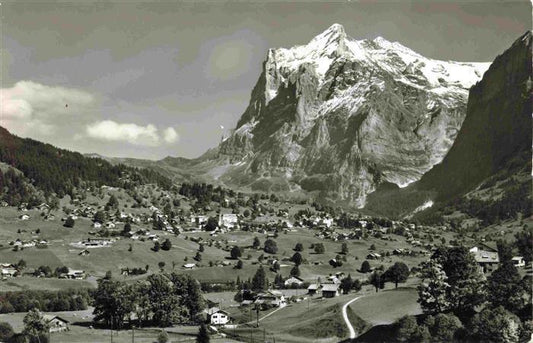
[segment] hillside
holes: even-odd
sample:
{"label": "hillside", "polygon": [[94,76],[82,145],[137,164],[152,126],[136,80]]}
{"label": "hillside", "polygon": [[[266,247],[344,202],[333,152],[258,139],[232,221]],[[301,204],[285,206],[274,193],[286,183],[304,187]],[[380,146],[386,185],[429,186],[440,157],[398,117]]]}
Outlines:
{"label": "hillside", "polygon": [[53,193],[61,197],[71,192],[73,188],[89,184],[96,186],[104,185],[131,188],[139,184],[154,183],[166,188],[171,186],[170,180],[151,170],[128,167],[122,164],[114,165],[102,159],[86,157],[79,153],[57,148],[51,145],[36,141],[28,138],[24,139],[11,134],[5,129],[0,126],[0,161],[5,166],[9,166],[23,173],[25,178],[20,178],[21,175],[6,170],[0,177],[0,194],[9,204],[17,205],[21,202],[28,202],[32,196],[33,191],[27,190],[30,184],[42,192],[47,196]]}
{"label": "hillside", "polygon": [[[520,191],[529,180],[528,176],[531,170],[530,149],[532,139],[531,132],[531,115],[532,111],[531,94],[531,31],[522,36],[507,50],[497,57],[480,82],[470,89],[466,118],[453,145],[443,161],[422,177],[420,181],[404,189],[394,189],[382,190],[370,196],[367,209],[379,212],[393,212],[397,215],[405,214],[427,201],[443,203],[448,202],[476,189],[483,189],[496,186],[500,189],[499,193],[509,193],[522,198],[511,201],[508,197],[504,202],[524,202],[529,192]],[[483,199],[482,192],[471,192],[469,198],[475,198],[477,193]],[[504,195],[493,196],[493,201],[499,201]]]}

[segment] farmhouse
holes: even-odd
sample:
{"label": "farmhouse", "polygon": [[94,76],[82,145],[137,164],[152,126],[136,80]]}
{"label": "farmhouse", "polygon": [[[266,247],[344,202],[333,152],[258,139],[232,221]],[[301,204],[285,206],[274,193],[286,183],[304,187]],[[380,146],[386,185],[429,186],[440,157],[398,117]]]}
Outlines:
{"label": "farmhouse", "polygon": [[49,332],[51,333],[56,332],[60,332],[69,330],[69,326],[68,328],[69,321],[56,315],[43,315],[44,320],[46,320],[50,328],[49,327]]}
{"label": "farmhouse", "polygon": [[319,283],[315,283],[308,286],[307,290],[309,295],[314,295],[316,294],[318,290],[321,286]]}
{"label": "farmhouse", "polygon": [[497,269],[499,262],[499,257],[497,252],[482,250],[477,247],[474,247],[469,250],[474,256],[475,259],[482,273],[489,273]]}
{"label": "farmhouse", "polygon": [[23,214],[19,216],[19,219],[22,220],[29,220],[30,218],[31,217],[27,214]]}
{"label": "farmhouse", "polygon": [[219,217],[218,225],[221,226],[227,227],[231,227],[235,226],[238,222],[238,218],[236,214],[220,214]]}
{"label": "farmhouse", "polygon": [[1,264],[0,265],[2,278],[13,277],[17,272],[17,271],[16,267],[12,264],[7,263],[3,263]]}
{"label": "farmhouse", "polygon": [[512,257],[512,261],[516,268],[517,267],[524,267],[525,265],[525,261],[523,257],[521,256],[514,256],[516,257]]}
{"label": "farmhouse", "polygon": [[231,319],[229,313],[220,309],[216,307],[213,307],[206,310],[207,314],[207,320],[209,324],[214,325],[223,325],[227,324],[230,320]]}
{"label": "farmhouse", "polygon": [[284,296],[281,292],[277,291],[270,290],[263,293],[259,293],[256,298],[254,302],[257,305],[261,305],[277,307],[284,307],[286,304],[286,300]]}
{"label": "farmhouse", "polygon": [[322,297],[326,298],[330,298],[335,297],[339,295],[339,284],[324,284],[322,288]]}
{"label": "farmhouse", "polygon": [[284,285],[287,287],[294,286],[292,285],[301,286],[304,282],[301,278],[294,276],[293,276],[284,281]]}

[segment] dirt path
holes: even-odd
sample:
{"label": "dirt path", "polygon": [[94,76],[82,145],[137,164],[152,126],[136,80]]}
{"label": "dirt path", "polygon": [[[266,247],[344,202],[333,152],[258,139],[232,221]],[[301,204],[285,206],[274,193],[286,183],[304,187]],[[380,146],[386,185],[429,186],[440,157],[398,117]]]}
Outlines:
{"label": "dirt path", "polygon": [[344,306],[342,308],[342,315],[345,322],[349,330],[350,339],[354,339],[356,337],[356,333],[352,325],[349,320],[347,313],[347,309],[349,305],[362,297],[363,296],[358,296],[345,303]]}

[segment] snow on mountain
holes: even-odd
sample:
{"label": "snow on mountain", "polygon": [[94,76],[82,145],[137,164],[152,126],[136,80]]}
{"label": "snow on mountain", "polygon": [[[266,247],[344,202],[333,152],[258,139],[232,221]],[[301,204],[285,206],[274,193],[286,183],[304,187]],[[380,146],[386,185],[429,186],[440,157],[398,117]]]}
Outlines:
{"label": "snow on mountain", "polygon": [[356,40],[348,36],[341,25],[334,24],[305,45],[269,50],[263,65],[263,71],[252,92],[250,102],[232,134],[219,145],[217,158],[228,159],[237,167],[228,170],[220,179],[228,183],[270,191],[274,189],[297,189],[316,191],[324,196],[349,200],[360,206],[364,205],[366,196],[381,183],[386,182],[404,186],[417,180],[433,166],[441,161],[453,143],[464,119],[469,88],[481,78],[490,63],[472,63],[434,60],[427,58],[396,42],[390,42],[383,38]]}

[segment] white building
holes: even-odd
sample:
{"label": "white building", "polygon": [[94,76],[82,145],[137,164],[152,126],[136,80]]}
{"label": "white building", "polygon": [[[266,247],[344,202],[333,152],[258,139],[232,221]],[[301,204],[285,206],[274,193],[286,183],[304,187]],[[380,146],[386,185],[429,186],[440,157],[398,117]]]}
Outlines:
{"label": "white building", "polygon": [[228,227],[232,227],[238,224],[238,218],[236,214],[220,214],[219,217],[218,225],[221,226]]}
{"label": "white building", "polygon": [[207,310],[207,316],[208,322],[212,325],[223,325],[227,324],[230,320],[231,319],[229,313],[220,309],[216,307],[214,307]]}

